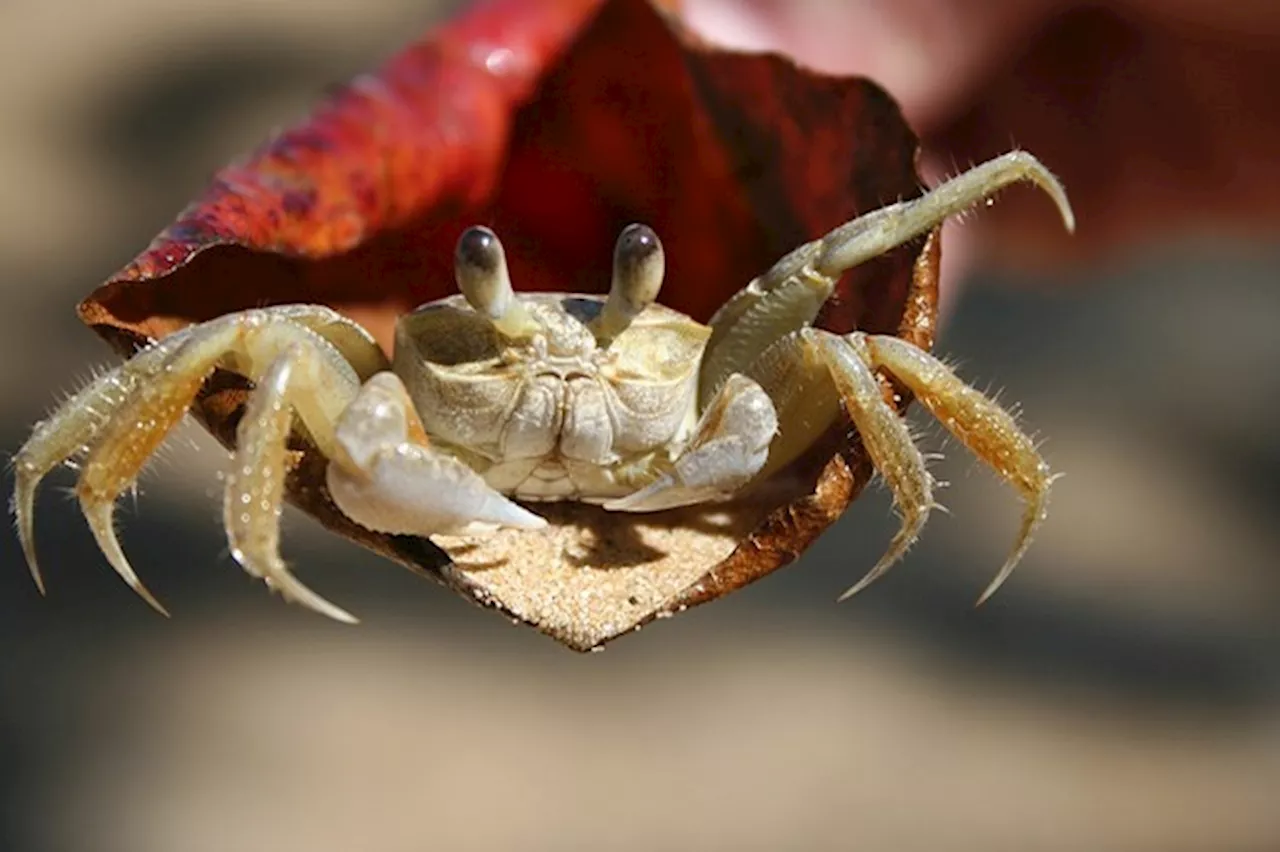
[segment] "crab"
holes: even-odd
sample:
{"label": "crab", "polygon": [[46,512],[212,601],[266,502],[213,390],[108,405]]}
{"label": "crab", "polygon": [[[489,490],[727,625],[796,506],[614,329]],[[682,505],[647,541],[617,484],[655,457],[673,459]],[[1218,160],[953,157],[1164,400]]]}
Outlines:
{"label": "crab", "polygon": [[182,419],[215,367],[237,372],[253,382],[225,483],[224,522],[231,554],[244,570],[293,601],[342,622],[356,619],[298,580],[280,556],[280,525],[291,434],[300,432],[327,458],[326,484],[334,503],[347,518],[374,532],[432,537],[488,535],[505,528],[536,536],[547,525],[537,507],[556,502],[596,504],[623,526],[639,513],[729,501],[753,490],[797,459],[847,412],[896,506],[902,525],[877,564],[841,598],[862,589],[905,555],[935,507],[935,483],[904,421],[886,399],[885,375],[918,398],[946,429],[1020,494],[1025,505],[1014,548],[982,597],[989,597],[1014,570],[1043,519],[1054,474],[1009,412],[964,382],[930,353],[896,336],[824,331],[813,324],[844,271],[920,236],[1015,182],[1031,182],[1049,195],[1069,230],[1075,223],[1064,189],[1048,169],[1027,152],[1014,151],[962,172],[919,197],[874,210],[791,252],[729,299],[705,325],[658,303],[665,258],[659,236],[645,224],[631,224],[617,239],[609,294],[519,293],[513,288],[499,236],[479,225],[462,232],[454,254],[458,293],[422,306],[399,319],[391,361],[365,328],[326,306],[297,303],[240,311],[187,327],[146,347],[78,392],[38,425],[15,457],[14,511],[25,557],[38,588],[44,587],[34,548],[34,497],[40,482],[54,467],[79,458],[78,504],[106,560],[153,608],[165,612],[131,567],[115,534],[114,507],[171,428]]}

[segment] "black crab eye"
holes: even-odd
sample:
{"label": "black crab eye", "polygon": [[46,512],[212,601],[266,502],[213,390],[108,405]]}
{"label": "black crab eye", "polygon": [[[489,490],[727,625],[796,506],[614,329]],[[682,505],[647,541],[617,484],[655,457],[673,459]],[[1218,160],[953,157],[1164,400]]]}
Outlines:
{"label": "black crab eye", "polygon": [[647,225],[636,223],[627,226],[620,234],[615,247],[612,285],[609,299],[620,299],[631,313],[637,312],[656,300],[665,273],[665,259],[662,244],[654,230]]}
{"label": "black crab eye", "polygon": [[661,282],[663,259],[663,247],[655,231],[647,225],[634,223],[623,229],[619,236],[615,247],[614,260],[614,277],[616,282],[620,276],[629,279],[629,283],[639,280],[650,281],[656,278],[659,286]]}
{"label": "black crab eye", "polygon": [[472,226],[465,230],[458,240],[455,252],[455,264],[460,269],[465,267],[476,272],[492,275],[498,271],[500,267],[505,267],[505,258],[503,248],[497,236],[491,229],[481,226]]}

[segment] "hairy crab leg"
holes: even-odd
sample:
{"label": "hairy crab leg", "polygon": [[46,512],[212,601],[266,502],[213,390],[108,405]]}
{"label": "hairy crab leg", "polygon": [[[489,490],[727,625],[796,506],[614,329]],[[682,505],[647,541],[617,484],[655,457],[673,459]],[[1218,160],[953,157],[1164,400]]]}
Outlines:
{"label": "hairy crab leg", "polygon": [[157,611],[168,614],[141,582],[123,552],[115,532],[114,513],[119,495],[133,486],[143,466],[176,423],[184,417],[219,353],[209,353],[191,345],[194,341],[189,339],[164,362],[163,368],[138,385],[131,396],[115,411],[97,434],[83,462],[75,490],[81,509],[100,549],[111,565],[133,590]]}
{"label": "hairy crab leg", "polygon": [[383,372],[368,380],[337,422],[335,439],[342,451],[341,460],[329,463],[326,480],[335,503],[349,518],[370,529],[385,533],[425,535],[474,532],[496,527],[542,529],[547,521],[513,502],[489,486],[482,477],[464,463],[430,446],[420,419],[401,380],[392,372]]}
{"label": "hairy crab leg", "polygon": [[[328,338],[356,341],[358,328],[329,309],[309,306],[284,306],[231,315],[186,329],[146,349],[110,373],[94,381],[39,425],[15,458],[16,478],[14,509],[29,566],[38,585],[42,585],[35,553],[33,531],[33,496],[42,477],[59,464],[82,452],[85,456],[76,490],[84,513],[104,555],[126,582],[155,608],[164,611],[141,584],[119,545],[114,528],[114,507],[119,495],[132,486],[146,461],[188,408],[214,366],[228,366],[252,377],[261,377],[276,358],[292,345],[299,345],[312,355],[324,378],[297,399],[298,412],[317,446],[333,449],[332,423],[359,386],[359,376]],[[365,368],[377,362],[369,350],[356,353]]]}
{"label": "hairy crab leg", "polygon": [[834,229],[822,238],[795,249],[736,294],[720,308],[710,322],[713,331],[705,351],[700,376],[699,401],[706,405],[731,373],[744,371],[769,345],[811,324],[833,291],[842,272],[924,234],[947,219],[969,209],[1013,183],[1030,182],[1045,191],[1053,200],[1068,230],[1074,230],[1074,217],[1062,186],[1050,171],[1027,152],[1014,151],[979,165],[948,180],[918,198],[893,204],[870,212]]}
{"label": "hairy crab leg", "polygon": [[844,339],[828,332],[806,329],[800,333],[801,341],[825,362],[836,388],[872,462],[890,490],[902,522],[901,527],[876,565],[857,583],[839,597],[844,600],[858,593],[881,576],[900,559],[917,539],[936,503],[932,495],[933,480],[926,467],[924,456],[916,446],[904,421],[885,399],[884,391],[871,365],[870,355],[864,342],[856,334]]}
{"label": "hairy crab leg", "polygon": [[[271,363],[251,394],[237,432],[236,450],[224,493],[224,523],[232,556],[247,573],[262,580],[288,600],[295,601],[314,611],[344,623],[356,623],[356,618],[310,589],[293,575],[280,555],[280,517],[283,506],[288,453],[287,441],[292,428],[293,407],[327,378],[317,363],[317,350],[294,342]],[[348,386],[346,398],[354,397],[355,386]]]}
{"label": "hairy crab leg", "polygon": [[39,484],[48,473],[69,459],[86,452],[115,413],[127,403],[140,383],[157,370],[184,339],[175,337],[153,346],[122,366],[98,377],[64,402],[56,411],[36,425],[31,436],[14,457],[15,488],[12,505],[22,550],[36,586],[44,594],[45,588],[36,553],[34,535],[34,500]]}
{"label": "hairy crab leg", "polygon": [[871,212],[835,229],[820,241],[821,249],[813,264],[815,271],[824,276],[835,276],[931,230],[940,223],[967,210],[1004,188],[1019,182],[1029,182],[1045,192],[1054,203],[1067,230],[1074,231],[1074,215],[1062,184],[1034,157],[1025,151],[1013,151],[978,165],[944,182],[917,199],[889,205]]}
{"label": "hairy crab leg", "polygon": [[[1022,495],[1025,507],[1020,528],[1013,550],[977,602],[984,603],[1008,578],[1030,545],[1034,533],[1045,516],[1050,486],[1056,477],[1036,449],[1033,440],[1018,427],[1012,415],[988,397],[964,383],[947,366],[925,351],[897,337],[853,333],[842,337],[826,331],[807,329],[772,348],[772,375],[784,375],[778,364],[789,359],[796,365],[818,358],[826,369],[878,473],[885,479],[903,523],[883,557],[858,583],[841,595],[841,601],[861,591],[898,561],[917,538],[935,504],[932,494],[933,479],[903,420],[888,404],[875,371],[880,369],[905,384],[950,433]],[[815,419],[803,423],[798,431],[783,430],[773,448],[770,469],[793,458],[831,420]],[[807,375],[790,370],[812,388],[812,370]]]}
{"label": "hairy crab leg", "polygon": [[1034,533],[1045,517],[1050,486],[1056,477],[1038,452],[1032,439],[1020,429],[1012,415],[992,400],[966,384],[934,356],[898,338],[854,333],[845,338],[849,345],[865,353],[871,364],[884,370],[905,384],[951,434],[1022,495],[1025,507],[1015,546],[997,575],[980,597],[979,604],[986,601],[1008,578],[1029,547]]}
{"label": "hairy crab leg", "polygon": [[[193,329],[187,337],[111,416],[95,439],[84,463],[76,489],[83,512],[106,559],[139,595],[163,611],[139,582],[116,537],[113,518],[117,497],[133,484],[147,460],[189,408],[208,375],[231,352],[248,358],[253,376],[261,376],[262,368],[252,369],[254,361],[261,361],[300,340],[315,349],[329,346],[317,334],[304,327],[287,322],[273,323],[268,313],[252,312],[213,321]],[[347,385],[354,396],[356,377],[335,370],[325,387],[332,390]],[[324,417],[312,418],[313,436],[322,447],[333,442],[325,439]]]}

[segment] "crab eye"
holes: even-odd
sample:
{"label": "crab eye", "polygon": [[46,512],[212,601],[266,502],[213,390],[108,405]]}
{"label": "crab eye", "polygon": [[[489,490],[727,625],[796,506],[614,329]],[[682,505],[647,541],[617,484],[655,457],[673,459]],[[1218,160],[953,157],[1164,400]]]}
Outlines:
{"label": "crab eye", "polygon": [[460,290],[473,309],[490,320],[501,333],[514,337],[527,335],[535,324],[515,295],[510,279],[504,251],[499,240],[492,230],[481,226],[473,226],[464,231],[460,237],[455,250],[455,277]]}
{"label": "crab eye", "polygon": [[647,225],[631,224],[621,232],[615,247],[611,288],[606,304],[598,320],[597,331],[602,338],[612,338],[624,331],[636,317],[657,298],[665,273],[665,259],[663,247],[656,233]]}

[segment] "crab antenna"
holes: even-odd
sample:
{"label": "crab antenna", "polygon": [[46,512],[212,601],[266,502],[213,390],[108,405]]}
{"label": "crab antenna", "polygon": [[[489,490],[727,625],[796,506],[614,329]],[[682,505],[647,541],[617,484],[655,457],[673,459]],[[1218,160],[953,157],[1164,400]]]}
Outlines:
{"label": "crab antenna", "polygon": [[594,324],[594,332],[601,340],[611,340],[624,331],[638,315],[656,300],[663,281],[665,270],[665,256],[661,242],[652,228],[642,224],[631,224],[621,231],[615,247],[611,288],[604,307]]}
{"label": "crab antenna", "polygon": [[504,251],[499,240],[492,230],[481,226],[473,226],[464,231],[458,241],[455,252],[455,277],[461,292],[474,310],[489,319],[500,333],[509,337],[525,337],[539,328],[515,294],[510,279]]}

